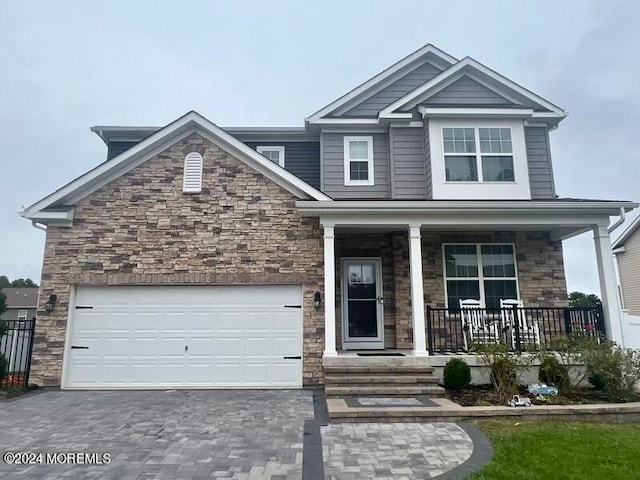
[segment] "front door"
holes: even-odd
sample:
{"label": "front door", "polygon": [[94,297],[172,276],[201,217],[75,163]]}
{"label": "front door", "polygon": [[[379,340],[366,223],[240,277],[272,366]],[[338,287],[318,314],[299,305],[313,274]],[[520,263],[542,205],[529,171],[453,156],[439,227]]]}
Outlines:
{"label": "front door", "polygon": [[342,266],[343,277],[342,282],[342,317],[343,349],[383,349],[384,345],[381,261],[379,258],[355,258],[353,259],[343,259]]}

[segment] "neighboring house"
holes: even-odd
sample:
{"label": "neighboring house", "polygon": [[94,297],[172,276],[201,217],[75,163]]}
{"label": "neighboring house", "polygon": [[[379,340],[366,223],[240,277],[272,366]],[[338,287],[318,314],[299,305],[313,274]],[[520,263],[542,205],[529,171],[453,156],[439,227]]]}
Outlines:
{"label": "neighboring house", "polygon": [[[462,61],[428,44],[305,119],[303,128],[222,128],[193,111],[162,127],[102,126],[92,128],[108,146],[108,160],[21,212],[37,226],[46,225],[46,243],[31,381],[68,388],[291,387],[324,383],[324,367],[343,356],[356,368],[363,360],[349,351],[402,350],[415,362],[441,351],[451,340],[460,348],[460,331],[451,322],[461,299],[475,299],[488,308],[498,307],[503,299],[520,300],[525,307],[565,307],[567,298],[561,241],[593,230],[608,337],[620,339],[620,320],[616,302],[616,282],[608,228],[610,217],[639,206],[631,202],[558,198],[552,168],[549,135],[567,115],[562,109],[467,56]],[[446,308],[443,327],[433,330],[431,307]],[[53,294],[59,302],[46,314],[44,303]]]}
{"label": "neighboring house", "polygon": [[2,293],[6,295],[6,311],[0,315],[0,320],[32,320],[36,318],[36,313],[38,301],[38,287],[23,287],[15,288],[11,287],[1,289]]}
{"label": "neighboring house", "polygon": [[617,268],[618,290],[620,306],[622,310],[622,320],[624,340],[624,346],[628,348],[640,348],[640,216],[637,216],[631,223],[612,244],[613,252]]}

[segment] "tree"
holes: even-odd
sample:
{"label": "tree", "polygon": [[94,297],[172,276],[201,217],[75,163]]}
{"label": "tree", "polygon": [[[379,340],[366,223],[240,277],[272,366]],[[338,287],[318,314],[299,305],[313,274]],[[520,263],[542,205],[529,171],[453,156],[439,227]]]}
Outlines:
{"label": "tree", "polygon": [[6,311],[6,295],[0,291],[0,315]]}
{"label": "tree", "polygon": [[11,287],[38,287],[38,286],[34,281],[29,278],[25,279],[21,278],[14,280],[11,283]]}
{"label": "tree", "polygon": [[595,307],[601,305],[602,303],[598,296],[594,294],[586,294],[582,292],[575,291],[570,293],[568,298],[569,302],[569,307]]}
{"label": "tree", "polygon": [[11,283],[7,276],[3,276],[0,276],[0,289],[4,288],[11,287]]}

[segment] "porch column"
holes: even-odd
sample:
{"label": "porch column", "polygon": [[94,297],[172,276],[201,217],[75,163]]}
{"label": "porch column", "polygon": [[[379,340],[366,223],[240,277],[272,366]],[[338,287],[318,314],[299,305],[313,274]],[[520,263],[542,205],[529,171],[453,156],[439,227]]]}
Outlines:
{"label": "porch column", "polygon": [[324,225],[324,266],[325,302],[325,341],[324,356],[337,356],[336,345],[336,329],[335,306],[335,241],[334,226]]}
{"label": "porch column", "polygon": [[420,224],[416,225],[409,225],[409,244],[410,266],[411,292],[412,317],[413,335],[413,356],[427,356],[426,344],[425,313],[423,287],[421,241]]}
{"label": "porch column", "polygon": [[598,225],[593,228],[597,264],[601,295],[603,307],[605,326],[607,333],[607,338],[623,346],[623,341],[620,312],[617,302],[617,283],[609,232],[606,226]]}

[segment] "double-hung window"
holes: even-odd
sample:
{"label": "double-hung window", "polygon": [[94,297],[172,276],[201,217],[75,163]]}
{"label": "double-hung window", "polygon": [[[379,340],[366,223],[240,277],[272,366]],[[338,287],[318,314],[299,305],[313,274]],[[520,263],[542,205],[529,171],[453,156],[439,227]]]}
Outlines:
{"label": "double-hung window", "polygon": [[344,171],[345,185],[374,185],[373,145],[373,137],[369,136],[344,136]]}
{"label": "double-hung window", "polygon": [[500,299],[519,299],[515,254],[513,245],[509,244],[443,244],[445,285],[448,308],[458,308],[460,299],[478,299],[487,308],[500,308]]}
{"label": "double-hung window", "polygon": [[18,320],[27,320],[28,311],[26,310],[18,310]]}
{"label": "double-hung window", "polygon": [[283,167],[285,166],[285,146],[257,146],[256,148],[258,153],[262,154],[264,156],[275,163]]}
{"label": "double-hung window", "polygon": [[510,128],[487,128],[465,127],[463,128],[442,128],[445,169],[445,178],[447,182],[515,182],[512,136]]}

